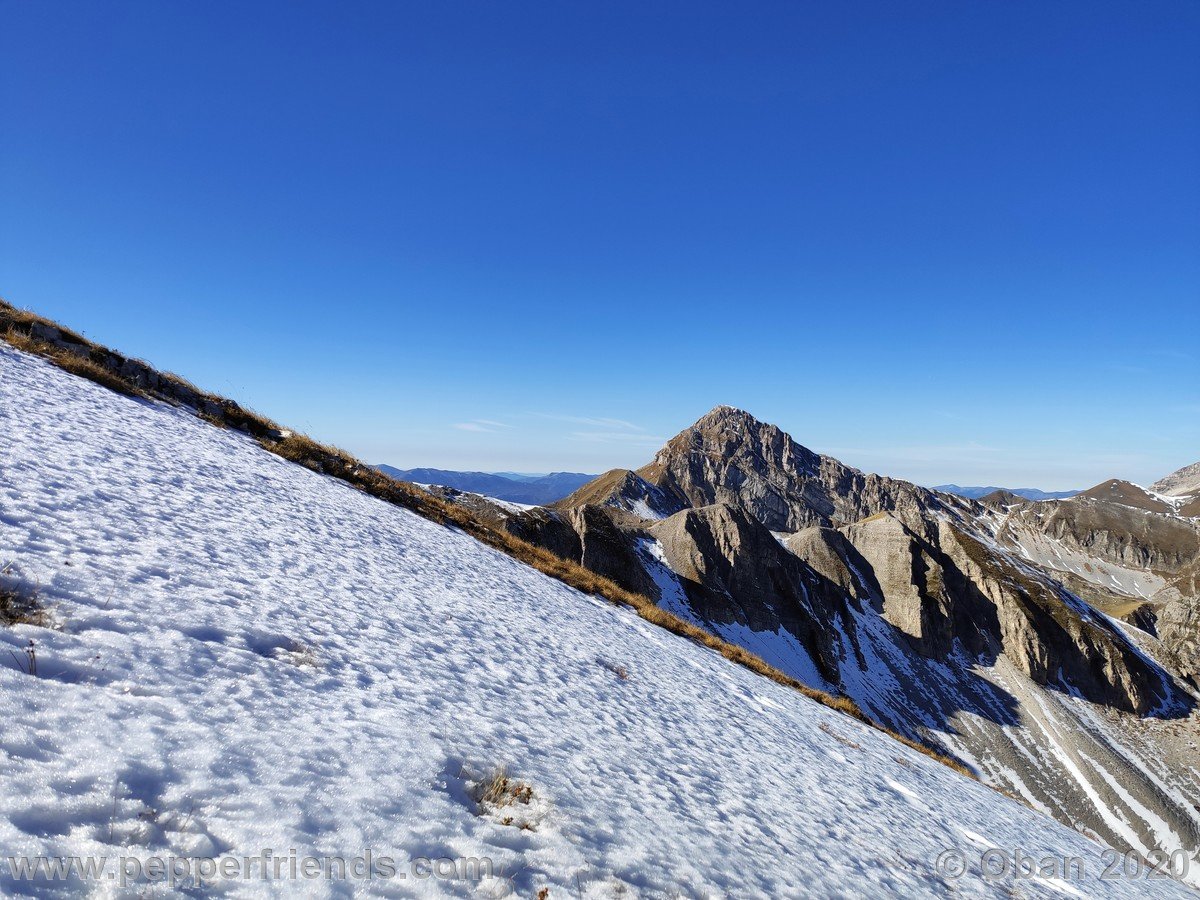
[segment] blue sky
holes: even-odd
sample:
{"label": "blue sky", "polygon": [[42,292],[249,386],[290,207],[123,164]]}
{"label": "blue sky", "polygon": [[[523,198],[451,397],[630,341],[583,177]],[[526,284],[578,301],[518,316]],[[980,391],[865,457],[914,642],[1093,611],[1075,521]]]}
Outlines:
{"label": "blue sky", "polygon": [[684,3],[3,3],[0,81],[0,294],[374,461],[451,468],[596,471],[646,462],[660,443],[720,402],[742,407],[855,466],[921,481],[1079,487],[1116,475],[1147,482],[1200,456],[1200,7],[1196,2]]}

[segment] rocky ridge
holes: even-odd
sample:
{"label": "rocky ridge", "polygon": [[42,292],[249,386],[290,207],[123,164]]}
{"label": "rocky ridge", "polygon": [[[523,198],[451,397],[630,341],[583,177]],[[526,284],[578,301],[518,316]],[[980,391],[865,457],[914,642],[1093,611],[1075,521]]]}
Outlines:
{"label": "rocky ridge", "polygon": [[[1124,487],[1064,501],[1032,502],[1012,495],[969,500],[857,470],[805,448],[780,429],[730,407],[718,407],[674,437],[641,469],[608,472],[550,508],[506,515],[506,528],[645,595],[817,687],[841,690],[890,727],[939,745],[972,766],[987,780],[1116,845],[1151,849],[1162,844],[1161,830],[1138,812],[1149,808],[1185,846],[1200,845],[1200,785],[1195,776],[1161,771],[1162,746],[1143,723],[1148,716],[1194,723],[1195,696],[1177,677],[1192,670],[1178,659],[1195,653],[1195,528],[1176,512],[1144,508]],[[1078,596],[1078,586],[1100,588],[1096,564],[1122,575],[1135,571],[1157,590],[1179,593],[1151,619],[1138,619],[1139,602],[1124,617],[1151,630],[1133,630]],[[1128,717],[1117,742],[1096,713]],[[1086,560],[1075,570],[1045,564],[1056,552]],[[1119,612],[1127,593],[1110,587],[1103,599]]]}

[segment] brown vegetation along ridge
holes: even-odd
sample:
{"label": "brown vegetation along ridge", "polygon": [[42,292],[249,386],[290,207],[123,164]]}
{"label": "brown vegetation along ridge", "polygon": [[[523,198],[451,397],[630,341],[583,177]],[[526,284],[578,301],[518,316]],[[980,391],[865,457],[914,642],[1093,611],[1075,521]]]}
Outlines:
{"label": "brown vegetation along ridge", "polygon": [[1106,501],[1126,506],[1169,515],[1174,513],[1174,508],[1136,485],[1117,479],[1111,479],[1077,494],[1074,499],[1082,498]]}
{"label": "brown vegetation along ridge", "polygon": [[454,526],[486,544],[578,590],[630,608],[645,620],[708,648],[762,676],[792,688],[811,699],[857,719],[970,778],[976,777],[969,769],[934,746],[897,733],[867,716],[852,699],[815,689],[786,674],[739,645],[727,641],[660,608],[650,597],[625,589],[609,579],[537,545],[410,484],[390,478],[345,452],[284,429],[269,419],[229,400],[203,391],[181,377],[154,369],[148,362],[124,356],[36,314],[0,301],[0,337],[15,348],[44,358],[67,371],[128,396],[161,401],[192,409],[197,416],[216,426],[237,429],[254,437],[266,450],[309,469],[346,482],[371,495],[445,525]]}

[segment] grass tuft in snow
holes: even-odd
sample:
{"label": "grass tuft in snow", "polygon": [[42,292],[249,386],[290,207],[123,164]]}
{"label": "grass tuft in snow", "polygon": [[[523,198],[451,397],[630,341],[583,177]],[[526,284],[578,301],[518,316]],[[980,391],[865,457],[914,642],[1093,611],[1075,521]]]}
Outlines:
{"label": "grass tuft in snow", "polygon": [[27,645],[22,650],[20,655],[10,649],[8,652],[15,662],[19,671],[36,678],[38,674],[38,662],[35,642],[31,638]]}
{"label": "grass tuft in snow", "polygon": [[22,624],[49,627],[52,623],[52,617],[40,600],[39,592],[35,586],[30,585],[18,577],[14,565],[10,564],[0,568],[0,625],[7,627]]}
{"label": "grass tuft in snow", "polygon": [[543,810],[530,784],[510,777],[504,769],[500,768],[475,783],[472,795],[476,803],[476,811],[478,815],[490,818],[502,825],[515,827],[527,831],[535,831]]}
{"label": "grass tuft in snow", "polygon": [[533,798],[533,788],[526,783],[512,779],[502,768],[481,781],[477,787],[477,802],[482,809],[492,809],[505,807],[517,803],[528,805]]}

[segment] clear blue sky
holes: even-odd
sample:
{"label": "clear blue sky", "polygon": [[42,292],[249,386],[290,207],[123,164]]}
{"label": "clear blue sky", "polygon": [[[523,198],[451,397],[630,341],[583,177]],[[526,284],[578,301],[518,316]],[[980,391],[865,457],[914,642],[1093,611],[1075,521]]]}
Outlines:
{"label": "clear blue sky", "polygon": [[380,463],[497,470],[596,470],[645,463],[657,445],[719,402],[742,407],[855,466],[921,481],[1079,487],[1114,475],[1147,482],[1200,455],[1200,2],[700,2],[72,3],[3,1],[0,31],[0,294]]}

